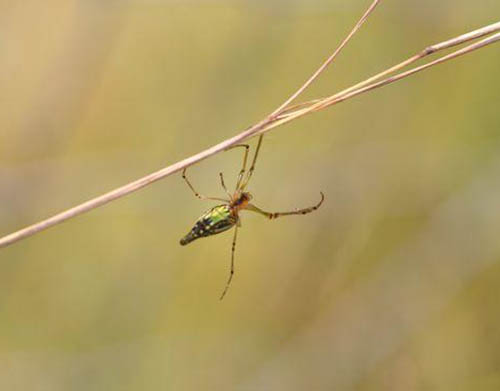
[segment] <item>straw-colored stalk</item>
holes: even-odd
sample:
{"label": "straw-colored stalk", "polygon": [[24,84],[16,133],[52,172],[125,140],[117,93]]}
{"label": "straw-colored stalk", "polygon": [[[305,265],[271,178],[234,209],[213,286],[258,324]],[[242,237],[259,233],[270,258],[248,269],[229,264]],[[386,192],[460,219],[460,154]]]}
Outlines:
{"label": "straw-colored stalk", "polygon": [[[201,152],[90,200],[25,228],[0,238],[0,249],[62,222],[108,203],[182,170],[222,151],[233,145],[265,132],[310,113],[316,112],[366,92],[400,80],[423,70],[486,46],[500,40],[500,22],[495,23],[440,43],[429,46],[414,56],[367,79],[333,95],[291,106],[292,102],[301,95],[334,60],[340,52],[364,23],[381,0],[374,0],[355,26],[332,54],[304,84],[281,105],[261,121],[242,132],[215,145]],[[459,45],[479,39],[484,38],[427,63],[402,72],[395,73],[434,53]]]}

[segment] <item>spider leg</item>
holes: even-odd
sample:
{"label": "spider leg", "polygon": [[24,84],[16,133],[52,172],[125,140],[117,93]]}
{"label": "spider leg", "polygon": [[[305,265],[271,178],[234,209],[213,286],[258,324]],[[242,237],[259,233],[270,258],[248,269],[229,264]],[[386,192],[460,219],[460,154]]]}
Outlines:
{"label": "spider leg", "polygon": [[258,155],[262,143],[263,137],[262,133],[259,137],[256,149],[252,163],[252,164],[245,178],[242,182],[240,188],[239,186],[239,190],[243,191],[245,189],[249,182],[252,176],[255,169],[255,167]]}
{"label": "spider leg", "polygon": [[224,180],[222,171],[221,173],[220,171],[219,176],[220,176],[221,184],[227,195],[228,195],[229,199],[233,198],[232,197],[228,190],[227,190]]}
{"label": "spider leg", "polygon": [[245,152],[244,154],[242,167],[238,175],[238,177],[235,191],[239,188],[245,172],[246,171],[246,167],[249,149],[249,145],[245,144],[237,144],[227,148],[225,151],[238,147],[243,147],[245,148]]}
{"label": "spider leg", "polygon": [[231,262],[229,278],[228,279],[225,287],[224,290],[221,295],[220,300],[222,300],[226,294],[233,277],[234,273],[234,257],[236,244],[238,228],[240,224],[235,225],[235,230],[232,244],[231,255]]}
{"label": "spider leg", "polygon": [[220,201],[227,202],[229,201],[221,198],[213,197],[209,197],[199,194],[194,188],[188,179],[185,174],[186,172],[186,168],[184,168],[184,169],[182,172],[182,177],[186,182],[190,189],[191,189],[195,196],[201,200],[215,200]]}
{"label": "spider leg", "polygon": [[267,212],[262,210],[254,205],[250,203],[247,206],[246,210],[252,211],[261,214],[270,219],[274,219],[281,216],[290,215],[304,215],[310,213],[314,211],[320,207],[324,200],[324,194],[320,191],[321,197],[320,202],[314,206],[306,208],[301,209],[297,209],[293,211],[283,212]]}

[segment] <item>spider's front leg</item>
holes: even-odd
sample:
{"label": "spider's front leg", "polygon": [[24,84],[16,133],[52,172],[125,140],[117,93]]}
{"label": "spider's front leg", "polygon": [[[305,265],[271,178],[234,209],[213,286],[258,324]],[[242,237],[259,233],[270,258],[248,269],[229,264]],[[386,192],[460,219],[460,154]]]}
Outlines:
{"label": "spider's front leg", "polygon": [[262,133],[259,137],[252,164],[247,174],[245,179],[244,179],[239,187],[239,188],[242,192],[245,189],[249,182],[254,172],[257,159],[259,153],[263,138],[263,134]]}
{"label": "spider's front leg", "polygon": [[319,203],[314,206],[306,208],[294,210],[295,211],[281,212],[266,212],[261,209],[250,203],[247,205],[246,210],[252,211],[260,214],[265,216],[270,219],[274,219],[281,216],[292,215],[304,215],[312,212],[316,210],[320,207],[324,200],[324,194],[320,191],[321,197]]}
{"label": "spider's front leg", "polygon": [[184,168],[184,169],[182,172],[182,177],[186,182],[190,189],[191,189],[195,196],[201,200],[215,200],[219,201],[228,202],[228,200],[216,197],[209,197],[202,195],[196,191],[188,179],[186,175],[186,168]]}
{"label": "spider's front leg", "polygon": [[221,185],[231,201],[232,197],[232,196],[227,189],[227,188],[224,181],[223,173],[221,172],[219,173],[221,184]]}
{"label": "spider's front leg", "polygon": [[237,144],[232,146],[225,149],[225,151],[229,151],[229,150],[234,148],[241,147],[245,148],[242,167],[239,173],[235,190],[236,192],[239,188],[244,174],[246,170],[246,166],[248,157],[249,149],[249,145],[245,144]]}

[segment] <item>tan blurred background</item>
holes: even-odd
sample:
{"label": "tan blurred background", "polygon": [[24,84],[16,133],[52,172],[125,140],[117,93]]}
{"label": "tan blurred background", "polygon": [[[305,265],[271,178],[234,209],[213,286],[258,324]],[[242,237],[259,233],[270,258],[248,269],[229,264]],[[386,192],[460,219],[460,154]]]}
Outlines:
{"label": "tan blurred background", "polygon": [[[232,234],[226,233],[182,247],[178,243],[196,218],[213,203],[196,200],[177,174],[132,195],[0,251],[0,390],[500,390],[500,113],[500,47],[499,43],[274,131],[266,136],[251,187],[257,205],[273,212],[317,203],[320,189],[327,195],[323,207],[313,214],[271,221],[245,213],[237,247],[235,280],[224,302],[217,300],[228,275]],[[238,132],[276,107],[326,58],[369,4],[369,0],[257,1],[244,0],[0,1],[0,235],[6,234],[195,153]],[[333,66],[305,96],[310,98],[333,93],[432,44],[499,20],[500,4],[497,0],[387,1],[382,4]],[[190,170],[191,179],[203,194],[222,196],[217,172],[222,171],[233,185],[242,157],[238,150],[205,161]]]}

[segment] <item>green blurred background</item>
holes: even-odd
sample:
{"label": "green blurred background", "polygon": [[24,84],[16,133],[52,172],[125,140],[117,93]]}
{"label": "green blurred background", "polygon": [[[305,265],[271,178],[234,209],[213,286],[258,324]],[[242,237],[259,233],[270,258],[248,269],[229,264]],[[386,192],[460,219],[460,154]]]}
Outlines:
{"label": "green blurred background", "polygon": [[[313,214],[269,221],[257,215],[244,214],[237,248],[235,280],[224,302],[217,300],[228,276],[232,233],[226,233],[182,247],[178,243],[197,217],[214,203],[197,201],[178,175],[0,251],[0,390],[500,390],[500,114],[500,43],[268,133],[250,189],[257,205],[274,212],[317,203],[320,189],[327,195],[323,207]],[[292,93],[333,50],[369,4],[369,0],[175,1],[4,0],[0,2],[0,234],[5,234],[51,215],[209,147],[261,119]],[[429,45],[497,21],[500,9],[498,0],[394,1],[384,1],[337,61],[303,98],[328,95],[401,60]],[[191,180],[203,194],[222,196],[217,172],[221,170],[232,185],[241,163],[241,151],[235,150],[204,161],[190,170]]]}

